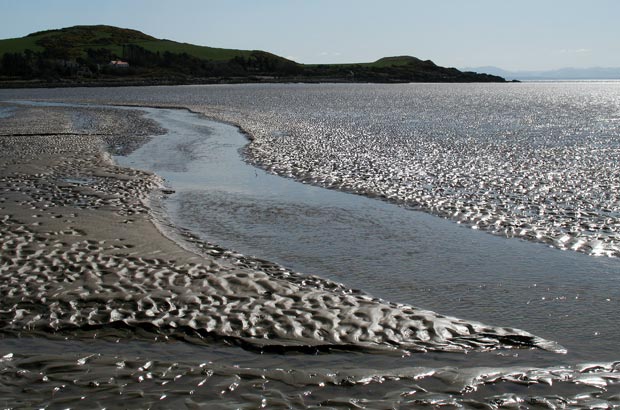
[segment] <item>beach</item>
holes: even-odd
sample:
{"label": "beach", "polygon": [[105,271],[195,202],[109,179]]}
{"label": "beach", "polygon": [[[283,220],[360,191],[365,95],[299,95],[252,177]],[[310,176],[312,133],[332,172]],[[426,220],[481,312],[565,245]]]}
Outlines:
{"label": "beach", "polygon": [[[562,345],[519,329],[484,324],[473,320],[459,319],[414,306],[385,300],[321,277],[299,273],[275,263],[244,255],[174,226],[160,206],[173,191],[158,174],[117,165],[112,156],[131,154],[167,131],[144,114],[153,108],[2,103],[0,171],[0,229],[2,244],[0,321],[6,347],[23,340],[22,353],[6,352],[1,360],[9,380],[2,385],[3,393],[26,406],[47,402],[57,406],[56,395],[72,404],[90,386],[88,397],[119,404],[128,396],[137,403],[184,403],[187,407],[212,405],[213,392],[219,391],[217,405],[226,408],[223,392],[242,391],[236,403],[307,407],[311,403],[332,402],[334,408],[349,408],[351,401],[342,399],[353,392],[316,393],[317,401],[293,401],[297,388],[381,384],[401,400],[427,400],[406,392],[400,381],[428,380],[427,394],[439,380],[451,380],[449,391],[459,393],[500,382],[529,378],[532,384],[562,382],[570,385],[607,386],[617,379],[617,362],[539,369],[528,367],[494,370],[421,366],[395,370],[339,368],[336,374],[324,363],[318,369],[313,361],[288,368],[282,376],[276,371],[279,359],[241,369],[223,364],[222,355],[216,363],[167,360],[118,359],[124,351],[97,351],[96,344],[131,340],[141,346],[174,342],[218,350],[231,345],[248,362],[259,360],[253,355],[329,355],[335,352],[397,358],[430,353],[427,364],[437,360],[435,355],[454,353],[482,354],[502,348],[564,353]],[[97,339],[94,345],[79,348],[94,353],[76,358],[61,355],[52,358],[48,353],[62,345],[62,340],[78,344]],[[275,389],[287,398],[278,402],[270,388],[258,389],[256,379],[265,379],[284,383]],[[85,363],[95,368],[96,381],[81,374],[71,386],[69,374],[80,374]],[[19,391],[42,382],[48,383],[28,399]],[[391,400],[384,390],[366,407],[381,406]],[[30,362],[37,375],[15,381]],[[170,389],[165,384],[178,378],[185,378],[182,387]],[[440,403],[441,387],[428,403]],[[140,383],[149,378],[156,387],[146,389]],[[397,382],[397,387],[385,387],[383,380]],[[464,398],[452,397],[446,403],[455,403]],[[49,343],[43,355],[39,345]],[[261,396],[256,390],[271,392]]]}

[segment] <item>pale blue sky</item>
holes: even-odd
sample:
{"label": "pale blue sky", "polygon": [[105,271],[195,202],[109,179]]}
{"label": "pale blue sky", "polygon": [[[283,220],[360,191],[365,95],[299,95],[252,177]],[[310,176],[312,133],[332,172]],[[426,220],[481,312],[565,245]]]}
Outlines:
{"label": "pale blue sky", "polygon": [[413,55],[423,59],[430,59],[441,65],[458,67],[493,65],[508,69],[550,69],[564,67],[620,67],[620,0],[317,0],[104,0],[0,0],[0,38],[11,38],[46,29],[88,24],[106,24],[136,29],[156,37],[216,47],[265,50],[305,63],[365,62],[392,55]]}

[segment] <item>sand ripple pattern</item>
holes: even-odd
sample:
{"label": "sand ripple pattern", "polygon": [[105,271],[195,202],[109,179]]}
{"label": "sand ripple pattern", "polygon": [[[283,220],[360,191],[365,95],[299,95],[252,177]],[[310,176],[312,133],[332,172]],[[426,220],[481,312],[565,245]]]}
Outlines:
{"label": "sand ripple pattern", "polygon": [[[457,85],[418,84],[404,85],[297,85],[223,86],[203,88],[157,88],[153,93],[135,89],[99,91],[97,101],[134,104],[188,107],[216,119],[237,124],[254,139],[245,152],[249,160],[275,173],[323,186],[381,198],[448,218],[491,233],[541,242],[563,250],[572,250],[596,256],[620,256],[620,148],[617,137],[620,131],[620,85],[613,83],[580,84]],[[33,95],[77,101],[95,100],[80,90],[61,90],[51,95],[34,91]]]}
{"label": "sand ripple pattern", "polygon": [[[63,240],[55,237],[80,236],[80,232],[69,230],[49,233],[45,236],[35,233],[6,215],[0,223],[2,230],[2,262],[0,269],[2,305],[0,322],[5,330],[69,331],[82,328],[87,329],[120,324],[135,328],[157,329],[165,334],[188,333],[193,336],[231,338],[256,346],[275,344],[281,346],[357,346],[410,349],[417,351],[435,350],[458,351],[516,346],[535,346],[550,349],[561,349],[554,344],[515,329],[493,327],[439,315],[432,312],[381,301],[315,278],[287,280],[289,273],[284,271],[279,278],[264,272],[226,266],[215,261],[211,263],[180,265],[168,260],[123,256],[106,255],[106,251],[115,249],[123,245],[109,245],[83,239],[63,246]],[[47,241],[50,246],[39,246]]]}
{"label": "sand ripple pattern", "polygon": [[[454,351],[485,350],[506,347],[536,347],[561,352],[561,346],[516,329],[491,326],[441,315],[407,305],[386,302],[316,277],[300,275],[266,262],[254,260],[186,237],[195,249],[202,249],[203,257],[187,256],[181,261],[164,257],[146,257],[131,248],[149,245],[124,240],[113,231],[125,225],[150,221],[145,199],[162,183],[157,177],[142,172],[114,167],[100,149],[105,145],[101,136],[79,136],[5,137],[0,140],[3,153],[10,153],[10,158],[3,158],[4,175],[0,180],[1,203],[0,210],[0,323],[4,331],[45,333],[90,331],[105,327],[122,327],[183,338],[189,336],[197,339],[214,337],[235,342],[250,348],[311,349],[335,348],[402,349],[417,351]],[[112,232],[100,231],[98,241],[89,238],[88,226],[74,222],[84,213],[109,220]]]}
{"label": "sand ripple pattern", "polygon": [[253,139],[246,151],[249,161],[275,173],[322,186],[379,198],[445,217],[497,235],[521,238],[596,256],[620,256],[620,147],[616,138],[620,132],[620,90],[618,84],[565,88],[560,84],[541,86],[520,85],[516,88],[492,85],[460,86],[429,85],[388,86],[372,85],[275,86],[258,88],[252,92],[230,89],[228,94],[214,90],[208,95],[199,95],[205,101],[191,106],[216,118],[240,125]]}
{"label": "sand ripple pattern", "polygon": [[[182,363],[95,354],[83,355],[45,356],[8,354],[0,358],[0,390],[5,400],[16,408],[55,406],[82,406],[86,403],[104,403],[109,407],[146,408],[228,409],[233,408],[306,409],[318,408],[339,409],[477,408],[492,409],[527,408],[554,409],[610,409],[620,407],[620,363],[595,363],[566,367],[542,368],[434,368],[414,367],[390,370],[360,369],[350,370],[265,368],[227,365],[208,361],[200,363]],[[29,395],[23,395],[22,389],[28,389]],[[510,392],[501,392],[508,385]],[[443,388],[443,393],[436,392],[438,387]],[[536,388],[544,384],[544,391]],[[573,394],[565,394],[568,388]]]}

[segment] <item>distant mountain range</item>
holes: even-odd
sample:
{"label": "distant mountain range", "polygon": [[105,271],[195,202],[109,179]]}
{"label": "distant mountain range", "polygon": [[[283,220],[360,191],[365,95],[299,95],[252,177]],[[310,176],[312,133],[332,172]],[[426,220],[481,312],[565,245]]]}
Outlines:
{"label": "distant mountain range", "polygon": [[79,26],[36,32],[20,38],[0,40],[0,87],[99,85],[129,85],[255,82],[375,82],[389,83],[410,82],[505,82],[500,76],[469,72],[438,66],[431,61],[409,56],[387,57],[370,63],[348,64],[302,64],[261,50],[239,50],[207,47],[156,38],[135,30],[102,25],[92,26]]}
{"label": "distant mountain range", "polygon": [[475,67],[463,68],[464,71],[472,71],[480,73],[485,73],[500,76],[510,80],[519,80],[523,81],[532,80],[599,80],[620,79],[620,68],[604,68],[600,67],[584,68],[563,68],[554,70],[540,71],[511,71],[492,66],[484,66],[482,67]]}

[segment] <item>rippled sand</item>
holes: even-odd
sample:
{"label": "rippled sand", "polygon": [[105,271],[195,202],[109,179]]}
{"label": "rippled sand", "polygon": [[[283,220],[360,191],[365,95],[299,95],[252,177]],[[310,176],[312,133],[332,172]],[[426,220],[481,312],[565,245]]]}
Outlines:
{"label": "rippled sand", "polygon": [[[169,339],[204,345],[223,343],[262,353],[357,351],[366,353],[447,352],[485,351],[506,348],[540,348],[562,353],[563,347],[523,331],[449,317],[407,305],[390,303],[317,277],[301,275],[271,263],[250,258],[201,241],[186,232],[178,232],[179,244],[163,236],[153,222],[153,206],[165,191],[161,180],[154,175],[113,165],[108,152],[125,152],[161,130],[132,111],[51,107],[21,108],[0,123],[0,244],[0,324],[4,338],[65,338],[82,341],[98,337],[144,340]],[[47,404],[85,407],[100,400],[113,405],[143,406],[165,400],[165,406],[181,403],[190,408],[236,405],[282,407],[382,408],[389,403],[407,406],[448,404],[456,407],[470,400],[504,405],[546,402],[581,406],[596,402],[612,403],[616,398],[597,393],[555,399],[547,392],[540,396],[486,393],[476,399],[462,395],[483,386],[501,383],[550,384],[555,382],[592,386],[602,393],[618,379],[617,363],[558,369],[489,369],[411,368],[393,371],[365,369],[358,370],[247,368],[197,363],[143,362],[104,354],[44,356],[6,352],[0,362],[0,387],[3,397],[24,407]],[[352,397],[366,397],[364,386],[381,384],[381,395],[355,401]],[[324,389],[307,398],[303,391],[334,385],[338,390]],[[197,396],[191,392],[207,385]]]}
{"label": "rippled sand", "polygon": [[[143,408],[147,406],[158,408],[220,409],[239,408],[315,409],[456,408],[530,408],[553,409],[614,408],[620,405],[620,396],[616,388],[607,389],[610,384],[617,383],[620,377],[618,364],[591,364],[566,368],[528,369],[516,367],[502,370],[485,368],[433,368],[413,367],[383,371],[361,368],[353,370],[295,369],[243,367],[207,362],[189,364],[165,361],[125,359],[97,354],[83,355],[71,354],[60,356],[29,356],[8,354],[0,358],[2,371],[4,399],[23,407],[39,405],[64,406],[78,405],[89,409],[89,403],[103,403],[112,408]],[[29,395],[15,394],[20,390],[29,391]],[[546,390],[536,389],[542,383]]]}
{"label": "rippled sand", "polygon": [[435,84],[385,85],[259,85],[153,88],[145,92],[139,88],[100,90],[96,97],[79,90],[63,90],[55,93],[28,91],[36,98],[187,107],[215,118],[241,126],[254,140],[245,152],[250,161],[275,173],[323,186],[381,198],[448,218],[472,227],[507,237],[516,237],[596,256],[620,256],[619,156],[620,148],[616,137],[620,131],[620,85],[616,82],[583,84],[439,85]]}
{"label": "rippled sand", "polygon": [[[1,270],[4,281],[1,286],[4,306],[2,321],[15,328],[63,330],[118,322],[131,326],[146,324],[171,332],[191,330],[247,340],[250,344],[309,345],[356,345],[424,350],[462,350],[494,348],[513,345],[537,346],[558,350],[553,344],[518,330],[493,327],[442,316],[431,312],[378,300],[316,277],[303,277],[283,269],[257,270],[243,257],[213,249],[206,252],[215,255],[196,262],[197,256],[184,252],[182,258],[172,259],[181,249],[170,254],[160,242],[175,246],[160,235],[148,234],[149,244],[139,241],[140,230],[151,229],[146,198],[161,183],[156,176],[114,166],[102,150],[104,139],[90,135],[41,135],[3,137],[4,166],[2,179],[3,197],[2,237],[3,264]],[[24,121],[35,113],[26,111]]]}
{"label": "rippled sand", "polygon": [[[537,94],[537,89],[514,92],[515,102],[488,95],[483,92],[465,93],[416,87],[401,93],[386,89],[346,89],[339,97],[329,90],[324,94],[309,92],[306,100],[287,109],[278,101],[275,105],[279,109],[276,115],[262,110],[249,110],[249,118],[218,111],[215,115],[241,124],[254,138],[246,153],[250,161],[275,173],[318,185],[384,199],[445,217],[491,233],[545,243],[560,249],[582,252],[595,256],[620,256],[619,147],[615,137],[620,130],[617,83],[606,92],[562,95],[562,91]],[[302,113],[295,112],[294,108],[310,111]]]}

